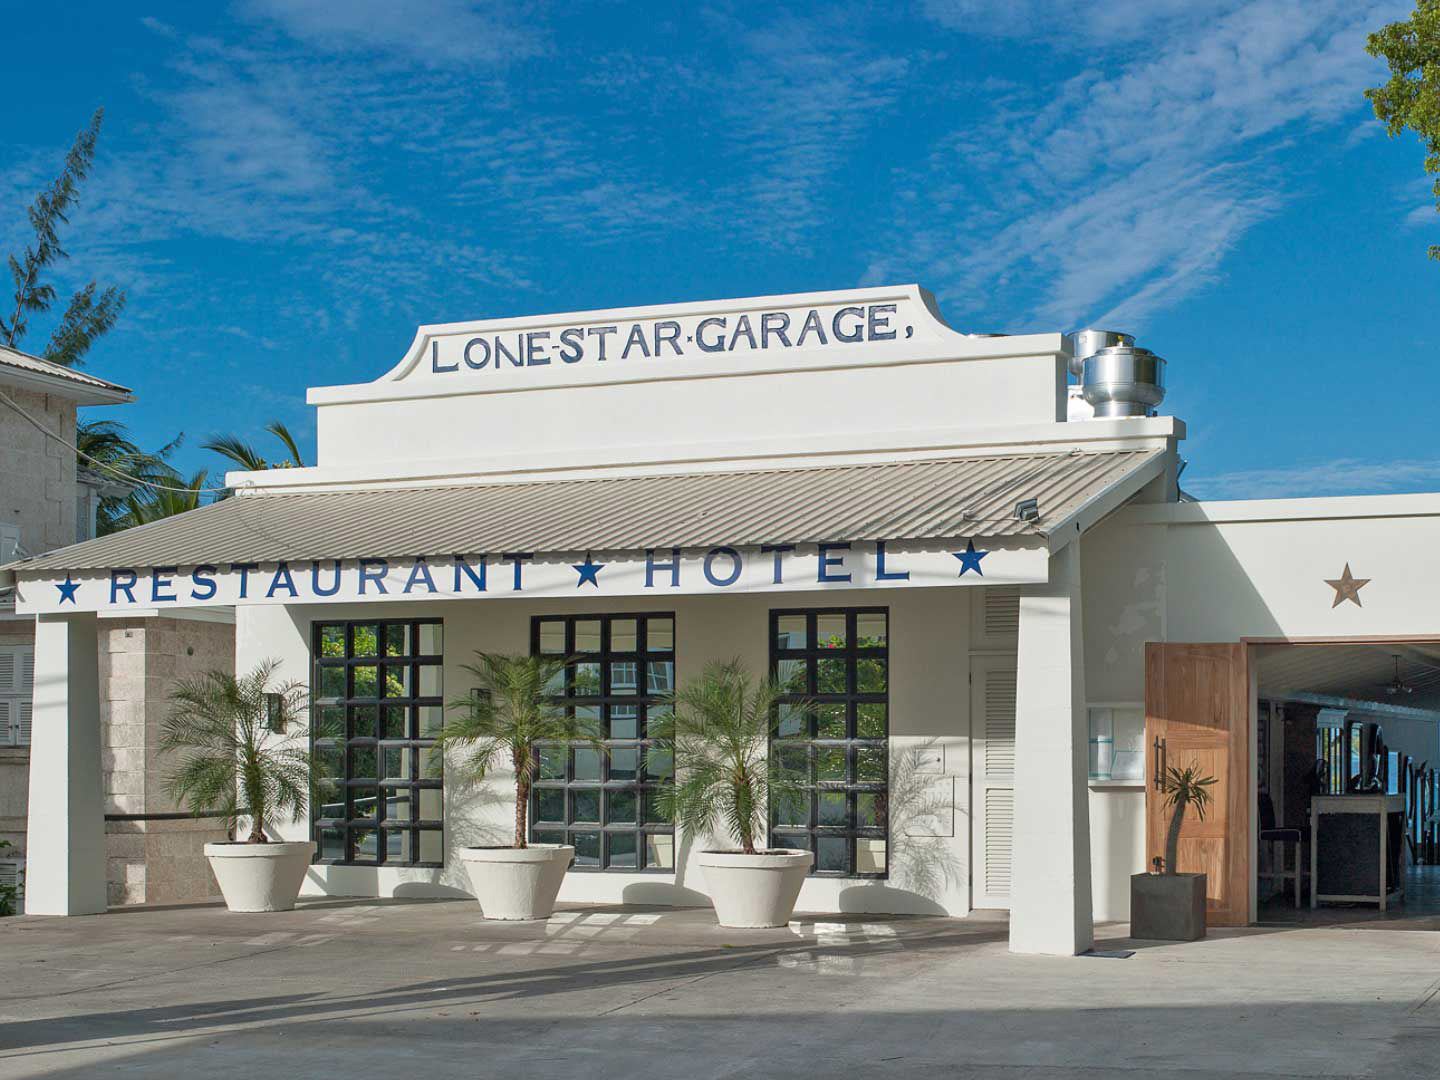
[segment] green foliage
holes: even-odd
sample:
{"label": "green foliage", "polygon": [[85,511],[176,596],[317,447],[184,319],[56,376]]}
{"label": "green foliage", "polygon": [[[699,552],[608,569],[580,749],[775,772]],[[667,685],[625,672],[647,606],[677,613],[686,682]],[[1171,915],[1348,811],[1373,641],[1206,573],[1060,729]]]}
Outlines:
{"label": "green foliage", "polygon": [[[88,127],[77,135],[59,175],[48,189],[38,194],[27,212],[34,239],[19,257],[12,254],[8,260],[14,291],[14,306],[8,321],[0,315],[0,343],[16,349],[28,332],[30,316],[49,312],[57,297],[55,288],[44,279],[58,261],[69,258],[59,238],[60,227],[68,223],[72,206],[77,202],[80,183],[90,174],[104,111],[97,108]],[[93,343],[112,328],[126,302],[126,295],[112,286],[101,290],[93,280],[72,296],[43,353],[44,358],[66,366],[78,366]]]}
{"label": "green foliage", "polygon": [[[18,913],[18,890],[16,886],[5,885],[0,887],[0,917],[12,916]],[[11,847],[11,842],[4,840],[0,840],[0,852]]]}
{"label": "green foliage", "polygon": [[211,450],[249,471],[260,471],[276,468],[300,468],[305,466],[296,440],[286,425],[279,421],[273,421],[264,429],[279,440],[289,457],[285,460],[274,462],[267,460],[254,446],[231,434],[217,434],[202,445],[203,449]]}
{"label": "green foliage", "polygon": [[1208,788],[1218,782],[1213,776],[1202,776],[1198,767],[1192,765],[1184,768],[1169,766],[1161,778],[1161,790],[1165,797],[1165,806],[1171,810],[1171,818],[1167,835],[1164,871],[1168,874],[1176,873],[1178,857],[1178,842],[1187,806],[1194,806],[1198,820],[1204,821],[1212,796]]}
{"label": "green foliage", "polygon": [[[267,843],[266,826],[284,814],[296,821],[306,810],[311,791],[307,730],[302,724],[305,696],[304,684],[292,681],[271,688],[279,660],[266,660],[240,678],[219,670],[179,681],[170,693],[171,710],[163,725],[158,748],[163,755],[179,755],[179,763],[165,779],[169,794],[197,814],[216,813],[225,819],[228,828],[236,830],[242,817],[250,819],[249,843]],[[266,693],[279,694],[281,733],[270,731]]]}
{"label": "green foliage", "polygon": [[[768,807],[808,797],[806,779],[781,767],[770,746],[781,697],[787,695],[787,688],[772,681],[755,682],[738,660],[710,664],[699,677],[665,699],[670,719],[651,725],[662,743],[652,754],[673,754],[677,781],[660,789],[657,799],[661,813],[693,835],[713,835],[720,825],[745,854],[756,854],[756,839],[765,835]],[[788,706],[805,711],[809,705],[787,697]]]}
{"label": "green foliage", "polygon": [[[124,511],[118,520],[119,528],[126,528],[161,520],[203,505],[203,490],[208,484],[208,470],[200,469],[188,478],[175,473],[172,478],[160,482],[166,484],[166,488],[138,488],[124,498]],[[184,490],[168,490],[169,486]]]}
{"label": "green foliage", "polygon": [[[81,453],[78,465],[121,483],[127,482],[119,474],[156,484],[184,487],[186,482],[166,460],[182,441],[180,436],[153,454],[143,451],[131,441],[123,424],[108,420],[80,421],[77,427],[77,447]],[[159,517],[158,508],[147,509],[153,490],[140,487],[125,495],[102,496],[97,510],[96,535],[103,536]]]}
{"label": "green foliage", "polygon": [[475,694],[447,706],[458,715],[443,728],[438,742],[445,748],[457,747],[465,751],[461,771],[473,780],[482,781],[497,764],[514,769],[516,792],[514,848],[526,848],[529,791],[539,768],[539,747],[546,742],[588,742],[603,751],[598,732],[589,722],[567,714],[565,707],[554,699],[555,688],[563,685],[568,659],[550,656],[492,654],[477,652],[477,662],[463,666],[474,679]]}
{"label": "green foliage", "polygon": [[[1386,125],[1387,132],[1392,138],[1408,128],[1419,136],[1426,149],[1425,172],[1432,174],[1440,173],[1440,0],[1417,0],[1416,8],[1409,19],[1392,23],[1368,36],[1366,50],[1371,56],[1382,57],[1388,62],[1391,77],[1385,84],[1365,91],[1378,119]],[[1440,244],[1429,247],[1429,257],[1440,260]],[[1433,189],[1440,211],[1440,178],[1436,179]]]}

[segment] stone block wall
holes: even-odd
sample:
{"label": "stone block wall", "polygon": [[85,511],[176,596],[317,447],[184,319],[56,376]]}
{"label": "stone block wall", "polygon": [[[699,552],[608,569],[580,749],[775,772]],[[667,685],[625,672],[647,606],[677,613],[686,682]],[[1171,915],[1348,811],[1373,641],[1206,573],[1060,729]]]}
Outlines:
{"label": "stone block wall", "polygon": [[[183,812],[165,793],[164,778],[171,766],[155,750],[168,708],[168,694],[175,680],[211,669],[234,671],[234,629],[231,625],[180,619],[141,618],[100,622],[102,773],[108,815],[159,815]],[[212,820],[187,818],[109,821],[106,826],[109,893],[110,904],[192,902],[219,895],[203,854],[203,843],[227,838],[223,827]]]}
{"label": "stone block wall", "polygon": [[[70,544],[76,541],[77,511],[76,457],[73,451],[48,438],[12,409],[0,409],[0,523],[20,526],[22,546],[26,553],[39,554]],[[4,383],[4,392],[53,433],[73,444],[76,431],[76,404],[73,400]]]}

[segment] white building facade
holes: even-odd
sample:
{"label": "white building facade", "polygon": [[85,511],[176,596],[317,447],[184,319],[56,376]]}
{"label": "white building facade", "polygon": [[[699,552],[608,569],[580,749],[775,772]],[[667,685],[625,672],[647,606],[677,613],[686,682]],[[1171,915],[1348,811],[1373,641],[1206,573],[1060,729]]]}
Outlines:
{"label": "white building facade", "polygon": [[[948,327],[923,289],[907,286],[422,327],[401,363],[372,383],[311,390],[319,437],[315,467],[229,475],[240,496],[170,520],[9,566],[18,610],[38,616],[37,730],[29,813],[52,841],[30,858],[29,910],[62,914],[102,910],[95,620],[136,611],[234,611],[236,670],[276,657],[283,677],[306,682],[318,730],[340,733],[315,743],[316,770],[338,790],[282,834],[319,843],[306,891],[331,895],[452,896],[467,891],[460,847],[504,842],[514,817],[507,783],[464,784],[433,746],[447,703],[466,697],[475,652],[549,652],[578,658],[560,695],[604,729],[608,753],[562,747],[546,757],[531,805],[532,835],[577,846],[561,901],[705,904],[695,856],[712,838],[677,835],[652,804],[668,775],[647,728],[665,693],[714,662],[738,658],[755,673],[804,679],[811,710],[780,715],[776,750],[807,764],[814,788],[809,808],[772,819],[771,844],[812,849],[817,865],[798,902],[801,910],[965,914],[976,908],[1010,908],[1012,949],[1070,955],[1090,947],[1094,920],[1128,917],[1127,883],[1156,849],[1147,747],[1168,731],[1173,757],[1199,753],[1221,774],[1216,821],[1187,840],[1184,858],[1210,871],[1212,923],[1246,923],[1254,917],[1253,642],[1440,634],[1440,611],[1413,570],[1439,524],[1430,496],[1207,505],[1177,500],[1179,420],[1163,416],[1069,419],[1071,339],[1061,334],[967,336]],[[1361,604],[1331,605],[1344,562],[1372,580]],[[1094,748],[1140,766],[1092,783]]]}

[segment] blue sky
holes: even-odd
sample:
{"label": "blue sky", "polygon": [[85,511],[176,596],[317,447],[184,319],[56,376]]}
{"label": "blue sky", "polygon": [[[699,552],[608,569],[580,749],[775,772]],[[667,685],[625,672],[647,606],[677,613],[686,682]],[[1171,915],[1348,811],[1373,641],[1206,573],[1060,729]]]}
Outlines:
{"label": "blue sky", "polygon": [[1409,12],[1409,0],[934,0],[913,4],[628,4],[242,0],[226,5],[69,3],[18,8],[7,15],[9,79],[0,132],[0,247],[23,242],[24,211],[96,104],[107,110],[98,163],[70,230],[65,280],[122,284],[131,295],[121,326],[94,350],[87,369],[136,388],[138,404],[110,411],[150,447],[185,433],[182,468],[214,463],[196,444],[218,429],[265,441],[264,422],[281,418],[314,445],[305,387],[371,380],[391,367],[423,322],[917,281],[932,290],[959,330],[1064,330],[1091,324],[1132,330],[1170,362],[1169,411],[1188,421],[1186,488],[1208,498],[1440,490],[1440,451],[1431,440],[1440,388],[1440,266],[1424,257],[1438,226],[1415,139],[1387,140],[1361,93],[1384,73],[1363,51],[1364,33]]}

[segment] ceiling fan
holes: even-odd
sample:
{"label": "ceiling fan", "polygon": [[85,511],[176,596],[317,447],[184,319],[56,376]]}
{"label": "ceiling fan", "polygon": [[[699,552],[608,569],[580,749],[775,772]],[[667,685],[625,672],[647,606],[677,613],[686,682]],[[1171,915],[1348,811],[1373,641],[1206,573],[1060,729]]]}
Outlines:
{"label": "ceiling fan", "polygon": [[1413,693],[1413,687],[1402,680],[1399,673],[1400,654],[1392,654],[1394,661],[1394,675],[1391,681],[1380,686],[1387,696],[1394,696],[1407,695]]}

